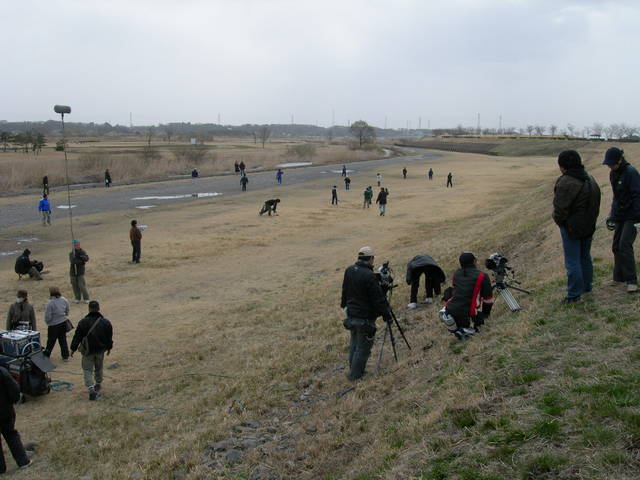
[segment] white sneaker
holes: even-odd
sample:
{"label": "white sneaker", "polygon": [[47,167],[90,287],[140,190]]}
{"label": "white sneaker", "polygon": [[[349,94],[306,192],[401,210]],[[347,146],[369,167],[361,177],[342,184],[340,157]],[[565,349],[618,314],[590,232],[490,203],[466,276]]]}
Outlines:
{"label": "white sneaker", "polygon": [[425,299],[425,303],[429,304],[433,304],[434,303],[434,299],[430,297],[428,297]]}
{"label": "white sneaker", "polygon": [[638,288],[637,284],[627,284],[627,293],[636,293],[638,292]]}
{"label": "white sneaker", "polygon": [[408,309],[416,309],[417,307],[417,303],[411,302],[413,303],[409,303],[407,306]]}

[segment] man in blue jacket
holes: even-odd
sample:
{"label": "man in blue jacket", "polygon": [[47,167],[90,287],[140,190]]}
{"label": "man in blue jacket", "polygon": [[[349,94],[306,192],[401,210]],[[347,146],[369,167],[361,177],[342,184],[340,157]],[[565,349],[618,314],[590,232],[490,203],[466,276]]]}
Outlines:
{"label": "man in blue jacket", "polygon": [[38,208],[42,215],[42,226],[51,225],[51,208],[50,203],[48,199],[48,195],[43,193],[43,198],[39,202],[39,206]]}
{"label": "man in blue jacket", "polygon": [[625,160],[623,150],[616,147],[612,147],[607,150],[603,163],[610,168],[610,180],[613,192],[613,197],[610,214],[607,220],[607,226],[614,229],[612,248],[614,256],[613,285],[626,284],[627,293],[638,293],[637,276],[633,246],[637,233],[635,224],[640,222],[640,176],[637,170]]}

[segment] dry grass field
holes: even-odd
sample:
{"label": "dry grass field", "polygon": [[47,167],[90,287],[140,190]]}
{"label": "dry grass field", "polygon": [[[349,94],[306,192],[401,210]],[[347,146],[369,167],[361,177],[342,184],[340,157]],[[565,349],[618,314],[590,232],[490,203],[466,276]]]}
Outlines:
{"label": "dry grass field", "polygon": [[[105,169],[109,169],[115,184],[128,183],[135,181],[156,180],[178,175],[188,175],[195,166],[201,175],[233,171],[234,161],[244,161],[248,169],[258,169],[275,168],[279,163],[305,161],[316,164],[347,163],[382,157],[384,153],[381,148],[367,151],[350,149],[347,141],[330,143],[318,142],[313,144],[314,150],[313,155],[301,157],[292,153],[290,147],[301,144],[297,142],[274,141],[262,147],[238,138],[235,142],[218,142],[195,146],[177,143],[152,143],[150,149],[145,142],[120,142],[70,143],[68,149],[70,180],[71,184],[103,182]],[[0,153],[0,192],[19,192],[29,188],[40,187],[43,175],[48,175],[51,187],[64,185],[64,153],[55,151],[50,145],[39,154],[8,151]]]}
{"label": "dry grass field", "polygon": [[[87,287],[115,328],[115,347],[106,363],[117,362],[119,367],[105,371],[104,394],[96,403],[88,401],[77,356],[65,365],[55,350],[53,380],[73,382],[73,389],[34,399],[18,407],[18,427],[24,439],[40,441],[34,465],[14,478],[168,479],[247,478],[372,480],[377,479],[638,479],[640,445],[638,300],[604,285],[611,272],[610,233],[599,228],[593,246],[597,277],[594,298],[576,307],[560,307],[565,281],[559,234],[550,220],[552,188],[558,172],[554,157],[491,157],[467,154],[447,154],[435,161],[410,164],[408,180],[402,180],[400,166],[381,169],[390,194],[387,217],[361,209],[361,189],[374,182],[375,172],[354,175],[351,192],[339,191],[341,205],[332,208],[327,181],[279,188],[280,216],[269,218],[256,215],[261,203],[272,192],[264,191],[144,212],[131,210],[77,218],[76,231],[91,259],[87,267]],[[408,288],[403,282],[406,264],[418,252],[433,255],[450,274],[462,250],[473,250],[480,259],[497,250],[506,255],[533,296],[519,297],[525,310],[511,315],[500,300],[485,330],[464,344],[453,339],[436,317],[437,305],[407,312]],[[399,347],[400,363],[386,350],[380,375],[375,370],[381,334],[373,350],[366,378],[350,390],[344,373],[348,332],[343,329],[339,300],[343,271],[365,243],[377,251],[376,264],[389,259],[399,285],[392,302],[413,348]],[[34,256],[45,260],[51,272],[43,282],[17,281],[11,259],[2,260],[2,310],[6,312],[17,288],[27,286],[41,324],[48,285],[60,285],[66,298],[72,297],[67,277],[68,232],[62,220],[47,230],[36,225],[1,231],[1,239],[35,235],[44,241],[33,245]],[[144,233],[141,265],[129,265],[128,223],[133,217],[150,227]],[[610,200],[606,168],[599,165],[603,147],[581,152],[603,188],[603,216]],[[242,446],[237,463],[226,458],[230,446]],[[78,322],[86,306],[72,304],[72,320]],[[454,189],[445,189],[446,172],[454,172]],[[429,183],[421,172],[433,166],[436,178]],[[226,451],[213,444],[229,439]]]}

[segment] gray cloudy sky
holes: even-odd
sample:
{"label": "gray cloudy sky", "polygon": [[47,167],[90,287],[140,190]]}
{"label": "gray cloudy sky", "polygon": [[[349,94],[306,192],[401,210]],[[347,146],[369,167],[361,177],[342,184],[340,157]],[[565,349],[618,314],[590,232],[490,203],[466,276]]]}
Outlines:
{"label": "gray cloudy sky", "polygon": [[0,120],[40,120],[55,118],[51,107],[56,103],[72,105],[70,120],[128,124],[131,111],[136,125],[175,121],[216,122],[219,113],[223,123],[289,123],[293,113],[295,122],[330,125],[334,108],[336,125],[361,118],[379,126],[404,127],[409,120],[414,129],[422,116],[422,127],[474,125],[480,112],[482,127],[497,127],[500,113],[505,127],[530,124],[589,125],[596,121],[639,124],[640,100],[637,77],[640,69],[640,1],[467,0],[313,0],[108,1],[86,0],[0,0],[3,19],[0,34],[2,53]]}

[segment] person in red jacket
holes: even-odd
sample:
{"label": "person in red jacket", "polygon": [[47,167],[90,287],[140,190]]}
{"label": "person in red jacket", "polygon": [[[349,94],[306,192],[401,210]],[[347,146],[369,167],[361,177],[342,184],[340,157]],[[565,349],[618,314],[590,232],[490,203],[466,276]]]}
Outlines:
{"label": "person in red jacket", "polygon": [[137,220],[132,220],[131,223],[130,235],[130,239],[132,246],[132,264],[140,264],[141,248],[141,244],[142,234],[141,230],[137,225]]}

